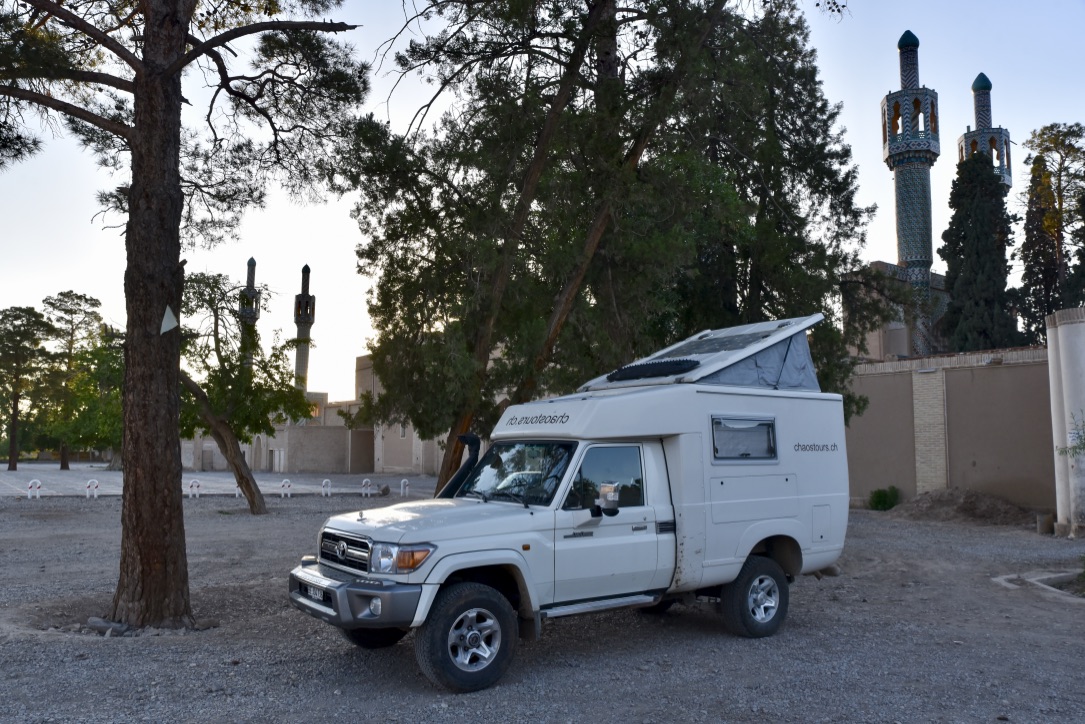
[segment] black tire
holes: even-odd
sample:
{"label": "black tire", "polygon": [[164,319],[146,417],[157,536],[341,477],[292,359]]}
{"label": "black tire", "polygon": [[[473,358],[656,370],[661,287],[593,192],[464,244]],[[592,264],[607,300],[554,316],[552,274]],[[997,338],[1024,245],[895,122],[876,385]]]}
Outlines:
{"label": "black tire", "polygon": [[490,687],[504,674],[511,662],[517,643],[518,630],[515,612],[506,598],[492,587],[476,583],[457,583],[444,588],[437,594],[426,621],[415,633],[416,659],[424,675],[434,683],[455,692],[470,692]]}
{"label": "black tire", "polygon": [[763,556],[751,555],[744,564],[737,578],[732,582],[722,586],[719,610],[726,628],[737,636],[756,638],[771,636],[778,630],[786,617],[789,601],[789,589],[785,573],[774,560]]}
{"label": "black tire", "polygon": [[343,636],[352,643],[364,649],[378,649],[390,647],[396,644],[408,633],[408,629],[392,628],[381,628],[377,629],[359,628],[357,629],[340,629]]}

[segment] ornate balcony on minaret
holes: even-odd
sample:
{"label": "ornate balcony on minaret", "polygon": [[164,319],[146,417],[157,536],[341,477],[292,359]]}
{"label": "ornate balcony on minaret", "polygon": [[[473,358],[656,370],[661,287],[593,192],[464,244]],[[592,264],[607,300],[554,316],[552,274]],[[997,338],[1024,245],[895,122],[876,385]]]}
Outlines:
{"label": "ornate balcony on minaret", "polygon": [[981,72],[972,84],[975,130],[970,129],[958,139],[959,162],[976,153],[990,153],[995,171],[1007,187],[1012,186],[1012,177],[1010,151],[1011,142],[1009,130],[1001,127],[992,127],[991,92],[993,85],[986,75]]}

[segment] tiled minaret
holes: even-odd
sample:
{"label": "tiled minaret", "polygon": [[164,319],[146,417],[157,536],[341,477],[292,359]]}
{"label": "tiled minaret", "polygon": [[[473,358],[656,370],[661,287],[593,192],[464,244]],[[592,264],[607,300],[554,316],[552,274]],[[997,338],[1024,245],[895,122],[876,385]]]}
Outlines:
{"label": "tiled minaret", "polygon": [[260,292],[255,286],[255,273],[256,263],[254,258],[250,258],[247,264],[247,277],[246,286],[240,290],[238,304],[238,317],[242,324],[242,353],[243,364],[248,367],[252,367],[253,357],[253,348],[255,344],[255,325],[260,316]]}
{"label": "tiled minaret", "polygon": [[911,354],[918,357],[932,353],[930,306],[930,271],[933,258],[930,169],[940,154],[938,126],[937,92],[919,85],[918,62],[919,39],[910,31],[906,31],[898,42],[901,90],[889,93],[881,102],[883,158],[894,175],[895,186],[898,263],[916,293],[917,304],[911,338]]}
{"label": "tiled minaret", "polygon": [[304,391],[307,389],[307,380],[310,332],[315,319],[315,296],[309,293],[310,266],[305,265],[302,270],[302,286],[301,293],[295,296],[295,323],[297,327],[297,334],[298,344],[296,350],[295,375],[297,386]]}
{"label": "tiled minaret", "polygon": [[1000,127],[994,127],[992,122],[991,101],[992,83],[984,73],[979,73],[972,86],[974,105],[975,130],[968,128],[967,132],[958,139],[959,160],[962,161],[969,155],[979,152],[991,154],[995,170],[1004,184],[1008,187],[1012,186],[1010,150],[1010,134],[1008,130]]}

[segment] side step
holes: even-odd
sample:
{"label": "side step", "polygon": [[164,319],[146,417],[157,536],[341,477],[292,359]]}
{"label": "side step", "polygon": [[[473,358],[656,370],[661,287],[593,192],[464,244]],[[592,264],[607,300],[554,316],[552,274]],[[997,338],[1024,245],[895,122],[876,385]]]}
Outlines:
{"label": "side step", "polygon": [[555,607],[541,612],[545,618],[557,618],[566,616],[600,611],[618,608],[653,605],[660,600],[659,596],[646,595],[642,594],[617,598],[585,602]]}

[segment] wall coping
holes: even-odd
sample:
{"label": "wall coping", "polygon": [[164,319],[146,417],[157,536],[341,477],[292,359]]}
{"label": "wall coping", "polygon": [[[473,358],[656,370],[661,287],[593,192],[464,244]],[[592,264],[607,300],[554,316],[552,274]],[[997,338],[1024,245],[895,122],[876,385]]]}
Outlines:
{"label": "wall coping", "polygon": [[1030,364],[1045,363],[1048,357],[1046,347],[1018,348],[929,356],[888,361],[863,363],[854,368],[853,374],[857,376],[911,372],[926,370],[996,366],[1001,365]]}

